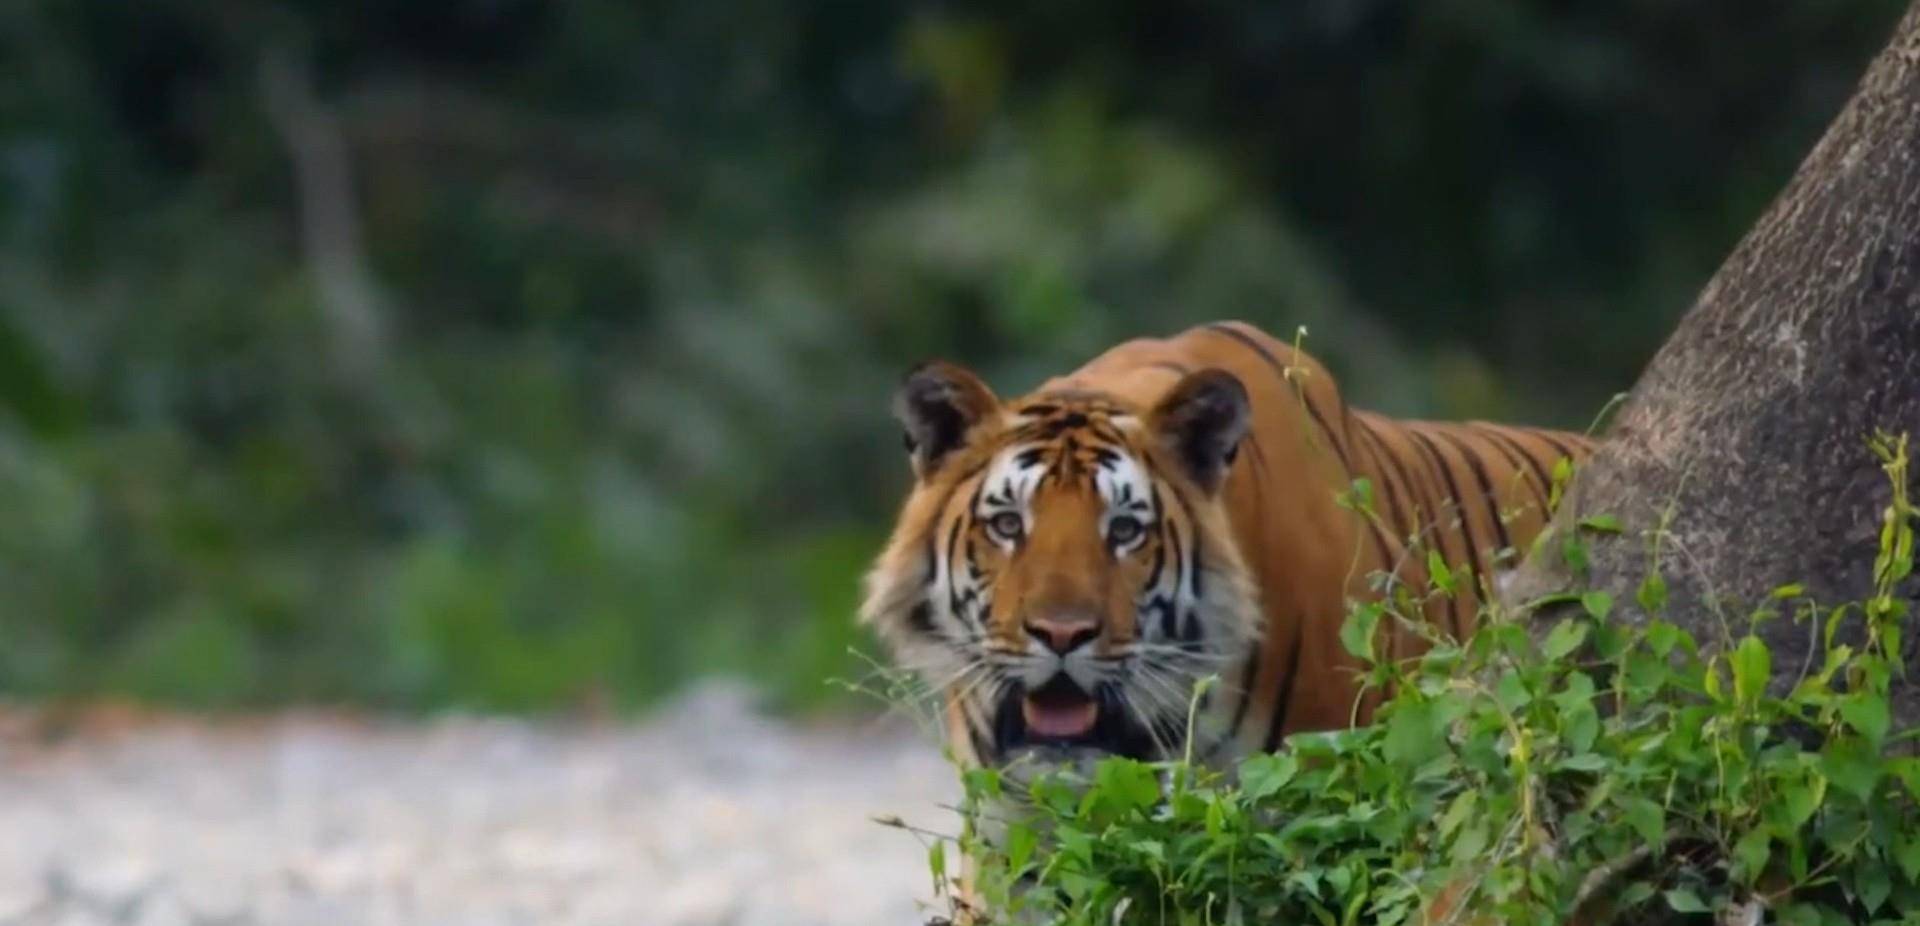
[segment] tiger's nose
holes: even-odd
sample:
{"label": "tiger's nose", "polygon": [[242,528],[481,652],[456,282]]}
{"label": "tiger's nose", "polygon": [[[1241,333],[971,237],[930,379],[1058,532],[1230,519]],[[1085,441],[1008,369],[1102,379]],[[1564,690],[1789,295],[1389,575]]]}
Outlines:
{"label": "tiger's nose", "polygon": [[1027,620],[1024,625],[1028,634],[1055,653],[1063,656],[1095,639],[1100,631],[1096,621],[1077,618],[1036,618]]}

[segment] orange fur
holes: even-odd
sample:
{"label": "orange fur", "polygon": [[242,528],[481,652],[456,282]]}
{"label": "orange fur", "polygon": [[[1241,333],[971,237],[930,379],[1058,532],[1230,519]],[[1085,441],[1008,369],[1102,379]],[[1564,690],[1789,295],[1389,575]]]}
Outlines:
{"label": "orange fur", "polygon": [[[1501,547],[1522,552],[1544,525],[1550,473],[1561,455],[1584,458],[1593,444],[1582,435],[1481,423],[1403,421],[1348,408],[1328,373],[1314,360],[1249,325],[1231,322],[1198,327],[1169,338],[1128,341],[1016,401],[1003,403],[973,375],[949,364],[928,368],[908,411],[934,445],[916,451],[916,478],[893,538],[870,575],[863,615],[909,661],[938,661],[913,609],[942,568],[976,570],[990,603],[981,619],[982,650],[1013,660],[1046,620],[1090,621],[1099,630],[1091,651],[1110,656],[1144,642],[1142,591],[1166,556],[1191,555],[1195,579],[1193,630],[1182,612],[1166,618],[1166,628],[1192,632],[1224,684],[1208,712],[1220,737],[1239,752],[1275,748],[1285,734],[1367,722],[1380,697],[1359,691],[1357,662],[1338,641],[1349,602],[1378,596],[1374,577],[1385,573],[1413,590],[1426,587],[1426,550],[1437,550],[1451,567],[1489,576]],[[1120,549],[1101,533],[1114,501],[1096,486],[1102,446],[1141,462],[1162,502],[1155,509],[1168,526],[1136,549]],[[984,484],[1008,459],[1009,448],[1027,448],[1050,467],[1024,505],[1029,525],[1015,543],[1001,543],[980,506]],[[991,702],[977,700],[965,677],[944,681],[951,735],[963,754],[982,761],[981,737],[991,737]],[[1216,485],[1207,484],[1205,437],[1223,420],[1233,392],[1208,371],[1223,371],[1244,388],[1245,430]],[[1471,631],[1480,603],[1478,581],[1462,581],[1457,596],[1429,598],[1425,617],[1440,630],[1460,636]],[[1362,477],[1370,483],[1377,521],[1341,506],[1337,496]],[[1391,627],[1384,634],[1388,653],[1410,657],[1424,644],[1414,635]],[[1190,681],[1205,660],[1197,655],[1163,682]],[[944,631],[957,639],[966,623],[957,620]]]}

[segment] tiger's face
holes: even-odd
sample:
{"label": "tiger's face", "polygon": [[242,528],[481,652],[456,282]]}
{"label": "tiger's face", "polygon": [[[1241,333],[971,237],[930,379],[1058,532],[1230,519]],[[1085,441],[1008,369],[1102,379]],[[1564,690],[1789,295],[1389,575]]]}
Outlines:
{"label": "tiger's face", "polygon": [[[869,577],[863,618],[874,625],[897,657],[945,698],[954,745],[986,765],[1029,754],[1115,753],[1145,759],[1169,757],[1185,747],[1196,682],[1246,657],[1260,619],[1251,583],[1228,532],[1218,493],[1247,424],[1247,398],[1237,379],[1216,370],[1191,374],[1152,409],[1134,409],[1104,395],[1061,393],[1003,406],[976,376],[952,365],[932,364],[910,375],[896,402],[917,476],[893,539]],[[1201,704],[1193,731],[1205,749],[1226,733]]]}

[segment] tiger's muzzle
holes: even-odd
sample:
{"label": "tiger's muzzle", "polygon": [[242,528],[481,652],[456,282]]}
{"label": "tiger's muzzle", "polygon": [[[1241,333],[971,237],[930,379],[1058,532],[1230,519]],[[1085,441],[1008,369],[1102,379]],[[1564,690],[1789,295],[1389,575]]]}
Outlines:
{"label": "tiger's muzzle", "polygon": [[1028,758],[1054,762],[1093,755],[1113,754],[1144,760],[1155,758],[1153,737],[1129,714],[1116,689],[1104,683],[1089,691],[1061,671],[1040,687],[1031,690],[1020,684],[1011,685],[994,712],[994,736],[996,749],[1005,759]]}

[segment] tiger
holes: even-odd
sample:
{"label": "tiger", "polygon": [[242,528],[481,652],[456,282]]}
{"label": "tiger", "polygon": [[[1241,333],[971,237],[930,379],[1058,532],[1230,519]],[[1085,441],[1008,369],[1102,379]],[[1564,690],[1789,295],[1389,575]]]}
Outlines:
{"label": "tiger", "polygon": [[1428,589],[1431,557],[1453,571],[1451,591],[1413,599],[1424,633],[1402,621],[1382,622],[1380,656],[1412,659],[1442,635],[1463,639],[1473,631],[1488,584],[1461,577],[1495,577],[1546,525],[1557,465],[1586,458],[1595,442],[1582,434],[1485,422],[1403,420],[1349,407],[1326,369],[1305,352],[1244,322],[1223,320],[1166,337],[1126,341],[1018,399],[1003,402],[977,374],[953,362],[929,361],[910,370],[893,399],[913,477],[897,523],[866,576],[859,614],[899,664],[925,681],[950,751],[966,766],[1001,766],[1017,758],[1119,755],[1151,762],[1184,757],[1218,765],[1277,748],[1292,734],[1367,724],[1383,697],[1339,635],[1350,605],[1379,599],[1393,587]]}

